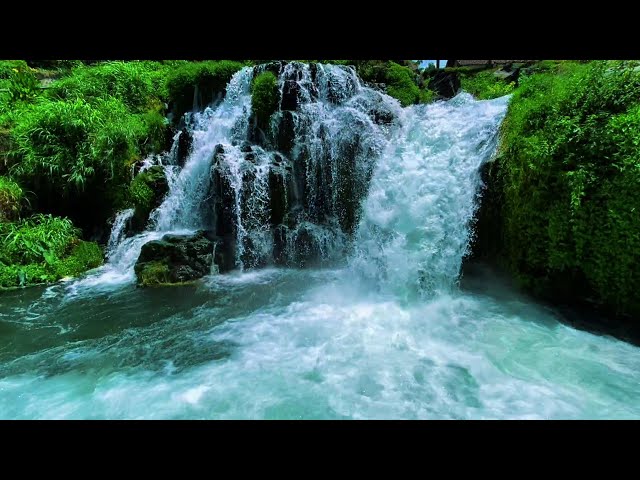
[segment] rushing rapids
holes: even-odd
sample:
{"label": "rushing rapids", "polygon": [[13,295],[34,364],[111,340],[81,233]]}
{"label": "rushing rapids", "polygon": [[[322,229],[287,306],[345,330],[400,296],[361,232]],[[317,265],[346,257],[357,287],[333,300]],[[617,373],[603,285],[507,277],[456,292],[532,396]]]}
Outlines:
{"label": "rushing rapids", "polygon": [[[260,66],[277,72],[282,101],[267,130],[258,129],[252,116],[250,86],[254,71],[247,68],[234,75],[222,100],[185,117],[185,128],[175,136],[173,148],[164,155],[148,159],[143,169],[159,163],[167,171],[169,192],[141,234],[126,229],[131,210],[117,216],[109,243],[107,265],[76,281],[5,295],[0,324],[15,340],[0,350],[0,418],[640,418],[640,352],[633,345],[569,328],[558,321],[554,312],[533,304],[492,279],[472,291],[458,287],[461,263],[469,244],[480,185],[479,166],[490,159],[509,98],[477,102],[464,92],[448,102],[404,108],[385,94],[362,85],[350,67],[291,63]],[[135,289],[133,268],[144,244],[170,234],[190,234],[203,229],[224,240],[211,252],[214,259],[220,245],[233,255],[233,271],[221,275],[213,264],[204,280],[187,286]],[[191,149],[182,166],[178,153],[182,135],[191,135]]]}

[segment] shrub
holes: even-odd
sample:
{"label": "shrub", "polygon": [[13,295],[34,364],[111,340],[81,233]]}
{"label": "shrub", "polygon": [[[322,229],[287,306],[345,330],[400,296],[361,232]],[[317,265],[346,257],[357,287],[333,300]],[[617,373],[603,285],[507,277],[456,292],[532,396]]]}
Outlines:
{"label": "shrub", "polygon": [[79,241],[80,232],[68,219],[38,214],[31,218],[14,223],[0,223],[0,288],[23,286],[36,283],[51,282],[67,276],[74,276],[102,264],[103,256],[100,247],[94,242]]}
{"label": "shrub", "polygon": [[39,83],[34,74],[28,67],[24,69],[15,69],[14,71],[8,80],[8,99],[10,103],[12,102],[29,101],[36,97],[39,92]]}
{"label": "shrub", "polygon": [[81,99],[69,101],[43,101],[35,104],[22,113],[11,133],[21,161],[14,166],[14,171],[18,177],[37,178],[62,192],[83,191],[87,183],[94,179],[103,182],[119,177],[136,152],[136,143],[145,133],[144,125],[139,118],[129,114],[121,102],[112,98],[92,105]]}
{"label": "shrub", "polygon": [[515,88],[515,82],[506,82],[494,74],[494,70],[484,70],[476,73],[461,74],[460,78],[461,84],[461,88],[471,94],[478,99],[483,100],[497,98],[512,93]]}
{"label": "shrub", "polygon": [[16,70],[25,70],[29,67],[26,62],[22,60],[0,60],[0,80],[6,80],[10,78],[14,74]]}
{"label": "shrub", "polygon": [[21,205],[24,198],[24,193],[21,187],[14,181],[6,177],[0,176],[0,222],[4,222],[17,219],[21,209]]}
{"label": "shrub", "polygon": [[414,79],[414,73],[408,67],[404,67],[392,62],[385,75],[386,90],[389,95],[399,100],[402,106],[406,106],[420,102],[420,90]]}
{"label": "shrub", "polygon": [[45,262],[51,263],[56,258],[62,257],[77,242],[80,232],[68,219],[55,217],[48,215],[38,214],[28,219],[14,223],[0,223],[0,262],[6,264],[25,264]]}
{"label": "shrub", "polygon": [[280,95],[277,83],[277,78],[272,72],[266,71],[254,77],[252,84],[252,109],[258,123],[262,129],[266,127],[272,114],[277,110],[280,99]]}
{"label": "shrub", "polygon": [[95,66],[79,66],[73,69],[70,75],[53,83],[46,93],[52,98],[62,100],[70,100],[81,99],[89,103],[96,99],[114,97],[121,101],[134,112],[140,113],[148,110],[154,99],[162,97],[165,92],[162,87],[166,68],[159,62],[119,61],[101,63]]}
{"label": "shrub", "polygon": [[95,242],[79,241],[72,249],[69,255],[54,264],[56,279],[71,276],[76,276],[88,270],[102,265],[103,261],[103,253],[99,245]]}

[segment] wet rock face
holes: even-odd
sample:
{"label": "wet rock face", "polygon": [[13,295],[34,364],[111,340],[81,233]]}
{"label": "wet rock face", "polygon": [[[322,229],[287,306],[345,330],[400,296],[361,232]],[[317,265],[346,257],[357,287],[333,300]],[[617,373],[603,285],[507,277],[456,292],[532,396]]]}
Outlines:
{"label": "wet rock face", "polygon": [[[254,77],[268,71],[278,77],[278,103],[267,124],[257,122],[253,108],[244,110],[243,127],[213,147],[211,153],[199,170],[206,176],[197,188],[199,216],[196,228],[210,229],[221,240],[220,249],[229,259],[229,268],[257,268],[267,264],[307,266],[326,261],[333,257],[343,239],[353,235],[358,223],[361,199],[365,196],[371,175],[369,163],[374,164],[388,126],[398,121],[397,106],[376,92],[362,89],[353,70],[312,63],[307,66],[291,62],[272,62],[254,69]],[[176,150],[177,162],[181,167],[193,148],[193,139],[180,123]],[[186,268],[157,267],[167,281],[197,275]]]}
{"label": "wet rock face", "polygon": [[438,71],[430,80],[428,86],[429,89],[435,91],[440,97],[447,98],[451,98],[455,96],[459,90],[461,85],[457,72]]}
{"label": "wet rock face", "polygon": [[195,280],[211,273],[213,262],[220,274],[233,268],[233,255],[229,256],[230,251],[228,239],[218,237],[206,231],[200,231],[192,235],[174,235],[168,234],[159,239],[144,244],[135,266],[135,271],[139,286],[148,286],[181,283]]}
{"label": "wet rock face", "polygon": [[300,92],[300,87],[298,83],[294,80],[286,80],[284,84],[281,103],[280,107],[283,111],[287,110],[292,111],[298,109],[299,101],[298,97]]}
{"label": "wet rock face", "polygon": [[186,160],[191,152],[193,140],[191,135],[187,129],[183,128],[178,139],[176,158],[177,162],[180,167],[184,166]]}

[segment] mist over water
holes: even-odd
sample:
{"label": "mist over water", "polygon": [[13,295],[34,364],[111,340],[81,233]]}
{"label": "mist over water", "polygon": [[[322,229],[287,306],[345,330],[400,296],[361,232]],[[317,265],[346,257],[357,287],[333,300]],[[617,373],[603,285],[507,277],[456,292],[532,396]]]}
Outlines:
{"label": "mist over water", "polygon": [[[640,418],[640,351],[631,344],[573,329],[559,322],[555,313],[516,294],[495,280],[499,293],[462,290],[457,283],[480,187],[479,166],[491,157],[509,98],[477,102],[464,93],[447,102],[402,108],[390,97],[362,85],[351,68],[321,65],[316,73],[296,63],[281,70],[278,83],[283,90],[298,82],[300,105],[293,115],[295,141],[287,154],[271,145],[254,146],[249,160],[242,148],[248,134],[251,109],[249,86],[254,72],[246,68],[232,79],[223,102],[189,118],[194,150],[180,170],[172,160],[172,151],[159,161],[170,171],[168,196],[152,216],[148,231],[127,238],[122,229],[130,212],[124,212],[115,220],[106,265],[79,280],[4,294],[0,299],[0,418],[336,418],[340,419],[509,418]],[[133,267],[143,244],[168,232],[189,232],[208,227],[212,220],[205,206],[211,191],[211,159],[217,144],[225,149],[216,166],[232,186],[237,245],[236,271],[206,277],[193,285],[155,289],[136,289]],[[286,167],[282,157],[291,162],[288,187],[300,188],[306,195],[290,193],[288,209],[296,215],[287,233],[293,241],[304,229],[320,247],[321,268],[276,265],[269,218],[269,173]],[[289,114],[279,111],[271,125],[281,129]],[[355,215],[349,208],[346,192],[358,200]],[[256,258],[267,265],[263,268],[250,268]],[[386,111],[388,122],[372,121]],[[297,259],[295,247],[286,254]],[[345,169],[345,158],[356,159]]]}

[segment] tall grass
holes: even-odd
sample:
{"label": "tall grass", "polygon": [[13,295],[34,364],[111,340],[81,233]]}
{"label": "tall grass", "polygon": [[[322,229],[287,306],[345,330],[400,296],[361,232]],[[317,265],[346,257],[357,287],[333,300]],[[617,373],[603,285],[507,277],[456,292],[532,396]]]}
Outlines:
{"label": "tall grass", "polygon": [[24,197],[24,192],[19,184],[7,177],[0,176],[0,222],[18,219]]}

